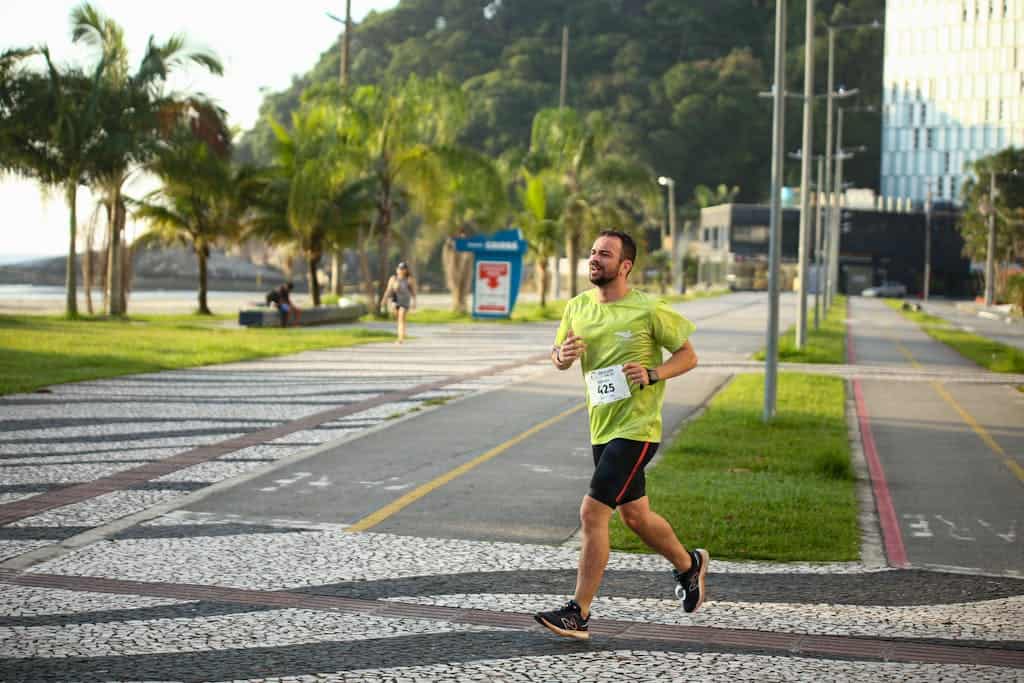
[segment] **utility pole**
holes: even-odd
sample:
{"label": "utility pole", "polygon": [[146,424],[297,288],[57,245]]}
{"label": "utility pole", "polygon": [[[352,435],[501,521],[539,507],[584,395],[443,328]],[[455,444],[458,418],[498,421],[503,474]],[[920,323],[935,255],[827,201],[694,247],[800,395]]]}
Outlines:
{"label": "utility pole", "polygon": [[805,43],[805,59],[802,148],[801,171],[801,207],[799,229],[797,307],[797,321],[795,333],[795,347],[802,350],[806,344],[807,321],[807,307],[808,245],[810,230],[810,179],[812,159],[813,100],[814,64],[814,0],[806,0]]}
{"label": "utility pole", "polygon": [[995,225],[996,213],[995,199],[996,195],[996,175],[994,171],[990,171],[990,180],[988,225],[987,247],[985,273],[985,306],[994,306],[995,255],[996,231]]}
{"label": "utility pole", "polygon": [[658,179],[659,185],[666,186],[668,191],[669,228],[671,243],[671,255],[670,268],[673,292],[682,293],[686,290],[682,282],[685,275],[682,271],[680,262],[681,256],[680,242],[677,227],[674,193],[674,179],[662,175]]}
{"label": "utility pole", "polygon": [[[344,31],[342,36],[341,47],[339,77],[339,83],[343,91],[347,88],[349,82],[350,70],[351,15],[351,0],[346,0],[346,9],[344,22]],[[335,295],[341,295],[342,291],[343,268],[342,261],[343,253],[339,250],[333,250],[331,256],[331,293]],[[329,16],[337,20],[333,15]]]}
{"label": "utility pole", "polygon": [[[562,42],[560,76],[559,109],[566,107],[568,54],[569,34],[568,25],[563,23],[562,32]],[[557,300],[561,298],[561,286],[560,263],[561,259],[558,246],[555,249],[555,262],[553,271],[554,275],[554,298]],[[575,264],[570,264],[570,277],[575,277]]]}
{"label": "utility pole", "polygon": [[[825,177],[823,190],[828,209],[825,218],[826,230],[828,234],[826,239],[829,244],[829,254],[825,257],[830,259],[832,237],[830,228],[833,211],[831,197],[832,160],[833,154],[833,126],[834,59],[835,27],[829,25],[827,34],[828,44],[828,57],[826,103],[826,139],[825,162]],[[826,281],[824,295],[824,308],[825,312],[829,311],[832,302],[829,294],[831,287],[831,270],[827,265],[826,270]]]}
{"label": "utility pole", "polygon": [[348,85],[350,68],[350,52],[351,30],[351,0],[346,0],[346,9],[342,47],[340,77],[340,83],[343,88]]}
{"label": "utility pole", "polygon": [[828,254],[829,286],[826,293],[827,308],[831,306],[838,291],[839,268],[838,264],[841,238],[840,227],[842,208],[843,180],[843,162],[844,158],[843,141],[844,109],[840,107],[838,113],[836,140],[836,168],[832,203],[833,209],[831,217],[829,255]]}
{"label": "utility pole", "polygon": [[782,220],[781,193],[784,155],[784,123],[786,86],[785,81],[786,0],[776,0],[774,67],[773,120],[771,176],[770,229],[769,240],[769,307],[765,367],[765,388],[763,421],[768,422],[774,418],[776,412],[779,314],[779,271]]}
{"label": "utility pole", "polygon": [[819,330],[821,314],[822,264],[823,245],[822,240],[823,233],[822,226],[822,202],[823,198],[822,185],[824,178],[823,168],[825,160],[824,154],[818,158],[817,177],[815,199],[815,238],[814,242],[815,248],[815,296],[814,329]]}
{"label": "utility pole", "polygon": [[566,105],[567,77],[568,55],[569,30],[567,25],[563,25],[562,32],[561,70],[560,87],[559,107],[563,109]]}
{"label": "utility pole", "polygon": [[931,239],[932,199],[931,181],[929,181],[925,204],[925,232],[924,277],[922,293],[922,300],[928,303],[930,289],[931,267]]}

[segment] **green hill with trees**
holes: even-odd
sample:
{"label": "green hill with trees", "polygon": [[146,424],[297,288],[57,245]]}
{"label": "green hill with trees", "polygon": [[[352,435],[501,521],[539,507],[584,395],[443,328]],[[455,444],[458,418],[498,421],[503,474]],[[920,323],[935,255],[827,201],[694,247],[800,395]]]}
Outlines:
{"label": "green hill with trees", "polygon": [[[756,95],[770,88],[774,4],[761,0],[578,0],[558,4],[543,0],[404,0],[389,12],[372,13],[352,31],[352,84],[400,83],[409,75],[443,74],[461,86],[469,101],[469,119],[458,142],[494,157],[521,158],[528,148],[533,117],[539,109],[558,106],[562,26],[570,28],[566,104],[585,116],[602,115],[614,133],[616,150],[677,181],[677,202],[687,202],[697,184],[739,186],[739,201],[765,200],[769,180],[770,102]],[[862,91],[857,104],[878,106],[881,102],[883,32],[865,29],[841,33],[836,42],[836,83]],[[263,113],[284,122],[299,105],[303,91],[338,80],[340,46],[335,44],[285,91],[271,94],[264,100]],[[818,2],[817,91],[824,92],[827,60],[825,25],[866,22],[885,16],[882,0],[850,0],[846,2]],[[880,116],[868,114],[848,118],[845,140],[870,148],[845,166],[845,177],[863,187],[878,187]],[[802,89],[804,2],[789,2],[788,90]],[[242,159],[265,161],[271,159],[274,136],[266,117],[240,141]],[[800,104],[793,99],[787,117],[788,148],[800,147]],[[824,145],[824,106],[818,106],[817,149]],[[799,163],[787,170],[787,182],[798,185]]]}

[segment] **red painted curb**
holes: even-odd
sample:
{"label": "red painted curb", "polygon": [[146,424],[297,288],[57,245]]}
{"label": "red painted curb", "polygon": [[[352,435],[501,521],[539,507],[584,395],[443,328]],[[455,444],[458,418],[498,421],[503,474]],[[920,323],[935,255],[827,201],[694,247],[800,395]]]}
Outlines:
{"label": "red painted curb", "polygon": [[852,379],[858,420],[861,434],[864,454],[867,461],[887,557],[890,565],[896,568],[907,568],[909,565],[899,525],[883,470],[877,451],[870,425],[870,420],[865,403],[860,379]]}

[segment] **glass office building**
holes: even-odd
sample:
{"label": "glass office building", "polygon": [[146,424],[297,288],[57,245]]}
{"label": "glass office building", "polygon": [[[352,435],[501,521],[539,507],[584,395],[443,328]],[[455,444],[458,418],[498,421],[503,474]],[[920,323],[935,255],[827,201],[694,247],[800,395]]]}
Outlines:
{"label": "glass office building", "polygon": [[1010,146],[1024,147],[1024,0],[889,0],[886,4],[881,187],[883,196],[923,201],[930,189],[934,198],[958,201],[967,163]]}

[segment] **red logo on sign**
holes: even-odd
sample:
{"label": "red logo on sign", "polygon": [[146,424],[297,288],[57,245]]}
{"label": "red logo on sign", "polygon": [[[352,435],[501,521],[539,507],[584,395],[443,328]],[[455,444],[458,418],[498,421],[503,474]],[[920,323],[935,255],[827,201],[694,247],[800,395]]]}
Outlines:
{"label": "red logo on sign", "polygon": [[507,276],[509,271],[509,263],[480,263],[478,270],[478,277],[482,280],[486,280],[487,286],[492,289],[498,288],[499,279]]}

